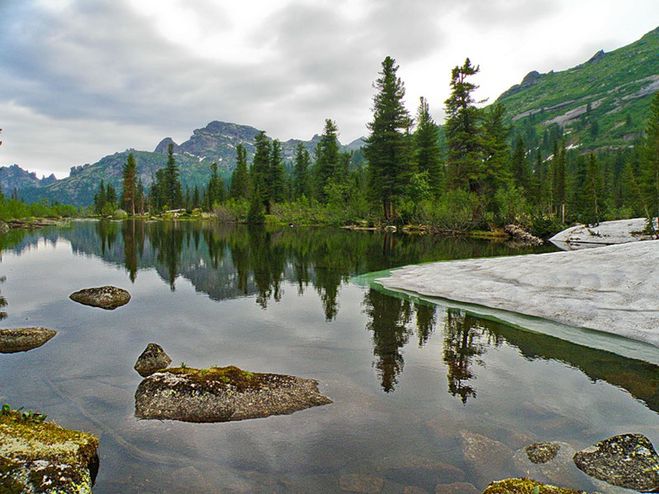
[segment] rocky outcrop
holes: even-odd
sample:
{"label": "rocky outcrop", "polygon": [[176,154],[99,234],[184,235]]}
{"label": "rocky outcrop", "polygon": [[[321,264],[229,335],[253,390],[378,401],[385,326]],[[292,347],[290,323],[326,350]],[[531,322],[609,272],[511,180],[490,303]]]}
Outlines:
{"label": "rocky outcrop", "polygon": [[40,327],[29,327],[23,328],[0,329],[0,353],[10,353],[23,352],[37,348],[43,345],[57,334],[56,330]]}
{"label": "rocky outcrop", "polygon": [[659,457],[649,439],[642,434],[621,434],[601,441],[590,447],[580,451],[574,455],[574,461],[577,467],[588,475],[613,485],[643,492],[654,492],[659,491]]}
{"label": "rocky outcrop", "polygon": [[534,480],[523,478],[511,478],[490,483],[487,488],[483,491],[483,494],[583,494],[583,491],[577,491],[572,489],[543,484]]}
{"label": "rocky outcrop", "polygon": [[535,246],[539,246],[544,244],[543,240],[531,234],[518,225],[510,224],[504,227],[505,232],[512,237],[512,239],[524,245]]}
{"label": "rocky outcrop", "polygon": [[227,367],[212,367],[207,369],[173,368],[157,372],[146,378],[139,385],[135,395],[135,415],[142,419],[166,419],[190,422],[220,422],[244,420],[291,413],[308,408],[333,403],[330,399],[319,393],[317,381],[286,375],[263,373],[252,373],[233,366]]}
{"label": "rocky outcrop", "polygon": [[128,303],[131,298],[129,292],[123,289],[111,286],[102,286],[104,287],[89,288],[78,291],[70,295],[70,299],[82,304],[97,307],[108,310],[113,310]]}
{"label": "rocky outcrop", "polygon": [[146,377],[169,366],[172,360],[162,348],[160,345],[153,343],[149,343],[146,348],[138,358],[133,368],[143,377]]}
{"label": "rocky outcrop", "polygon": [[99,443],[98,438],[91,434],[65,429],[54,423],[44,421],[44,416],[10,410],[5,406],[0,414],[0,493],[33,493],[48,494],[69,493],[86,494],[92,492],[93,477],[98,467],[98,458],[96,454]]}

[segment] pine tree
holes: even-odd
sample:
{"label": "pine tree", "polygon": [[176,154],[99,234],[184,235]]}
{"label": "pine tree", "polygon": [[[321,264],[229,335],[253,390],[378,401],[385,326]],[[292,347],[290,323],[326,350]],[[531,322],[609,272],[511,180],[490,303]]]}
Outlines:
{"label": "pine tree", "polygon": [[251,170],[252,179],[253,195],[257,196],[266,212],[270,213],[271,200],[270,175],[270,144],[265,132],[261,131],[256,135],[255,142],[255,148],[256,148]]}
{"label": "pine tree", "polygon": [[279,140],[275,139],[272,143],[270,157],[270,172],[271,200],[274,202],[283,202],[287,194],[286,187],[286,175],[283,164],[282,155],[281,144]]}
{"label": "pine tree", "polygon": [[333,181],[338,181],[338,177],[340,157],[339,145],[337,135],[338,130],[336,124],[330,119],[326,119],[323,133],[316,149],[316,159],[314,167],[315,182],[318,199],[322,202],[327,202],[326,187]]}
{"label": "pine tree", "polygon": [[297,144],[294,161],[293,178],[293,194],[296,199],[304,196],[309,197],[310,193],[309,173],[310,161],[310,154],[301,142]]}
{"label": "pine tree", "polygon": [[211,176],[207,185],[206,198],[206,205],[208,211],[212,210],[214,206],[224,200],[225,190],[223,181],[219,175],[217,163],[213,162],[210,167],[211,169]]}
{"label": "pine tree", "polygon": [[553,205],[557,214],[563,223],[565,222],[566,212],[566,180],[565,167],[566,153],[564,140],[560,145],[556,142],[555,147],[554,155],[552,159],[552,175],[553,179],[552,184],[552,191]]}
{"label": "pine tree", "polygon": [[249,175],[247,161],[246,150],[243,144],[238,144],[236,148],[237,158],[237,164],[232,175],[230,191],[230,197],[234,199],[247,199],[249,196],[249,190],[250,186],[249,181]]}
{"label": "pine tree", "polygon": [[123,199],[122,202],[125,209],[130,215],[134,216],[136,212],[137,176],[137,165],[133,154],[129,153],[128,157],[123,169],[123,191],[122,195]]}
{"label": "pine tree", "polygon": [[173,153],[173,145],[171,142],[168,146],[168,157],[164,177],[164,198],[165,203],[169,208],[173,209],[180,208],[182,201],[182,190],[179,176],[179,172]]}
{"label": "pine tree", "polygon": [[510,166],[510,149],[508,143],[508,135],[511,129],[504,123],[505,107],[497,102],[484,113],[481,142],[483,155],[482,170],[482,194],[487,198],[492,197],[497,190],[507,188],[512,182]]}
{"label": "pine tree", "polygon": [[453,68],[451,76],[451,95],[445,102],[446,119],[445,128],[448,147],[447,180],[449,190],[462,189],[474,192],[479,192],[482,184],[482,152],[480,132],[481,112],[475,107],[472,92],[479,87],[466,80],[479,72],[479,66],[474,67],[467,58],[462,66]]}
{"label": "pine tree", "polygon": [[103,179],[101,179],[98,190],[94,197],[94,210],[96,214],[102,214],[103,209],[107,200],[106,197],[106,189],[105,184]]}
{"label": "pine tree", "polygon": [[644,139],[641,146],[641,189],[643,194],[647,215],[651,227],[653,217],[659,216],[659,92],[656,92],[652,100],[650,114],[647,122]]}
{"label": "pine tree", "polygon": [[377,92],[373,100],[373,120],[368,125],[370,132],[364,151],[368,164],[371,194],[382,204],[385,221],[393,221],[396,216],[396,203],[406,189],[411,169],[409,129],[412,123],[410,116],[403,104],[405,90],[403,82],[397,75],[398,67],[392,57],[386,57],[382,64],[382,70],[375,84]]}
{"label": "pine tree", "polygon": [[431,192],[437,198],[441,191],[443,183],[443,167],[441,161],[441,151],[439,147],[439,133],[438,128],[431,116],[427,100],[421,96],[417,115],[416,128],[414,134],[414,152],[415,164],[418,172],[427,174]]}
{"label": "pine tree", "polygon": [[143,215],[145,211],[145,200],[144,187],[141,178],[138,178],[136,187],[135,202],[136,211],[141,215]]}
{"label": "pine tree", "polygon": [[526,154],[526,146],[521,136],[518,136],[514,145],[511,163],[512,169],[512,175],[517,186],[527,190],[529,189],[529,172]]}
{"label": "pine tree", "polygon": [[589,157],[586,171],[585,182],[583,186],[583,222],[589,225],[598,225],[600,220],[602,199],[601,194],[601,184],[599,171],[595,155],[591,153]]}

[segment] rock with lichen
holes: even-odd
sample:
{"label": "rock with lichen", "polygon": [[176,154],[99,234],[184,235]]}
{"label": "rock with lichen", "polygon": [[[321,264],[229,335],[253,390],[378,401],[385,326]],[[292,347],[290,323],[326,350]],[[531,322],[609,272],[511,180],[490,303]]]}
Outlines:
{"label": "rock with lichen", "polygon": [[572,460],[575,450],[570,444],[563,442],[538,442],[516,451],[513,457],[513,462],[519,473],[529,476],[539,481],[552,483],[577,484],[582,481],[583,475],[576,469]]}
{"label": "rock with lichen", "polygon": [[583,491],[579,491],[568,488],[560,487],[541,483],[531,479],[525,478],[510,478],[490,483],[482,494],[584,494]]}
{"label": "rock with lichen", "polygon": [[184,367],[164,369],[149,376],[140,383],[135,395],[135,415],[142,419],[166,419],[190,422],[220,422],[244,420],[291,413],[308,408],[333,403],[330,399],[319,392],[317,381],[293,376],[265,373],[252,373],[233,366],[196,369]]}
{"label": "rock with lichen", "polygon": [[0,414],[0,493],[29,493],[52,494],[69,493],[82,494],[91,493],[93,484],[92,471],[96,471],[98,464],[96,453],[99,443],[98,438],[92,434],[65,429],[54,423],[44,421],[44,416],[4,408]]}
{"label": "rock with lichen", "polygon": [[143,377],[146,377],[160,370],[167,368],[172,361],[170,358],[160,345],[153,343],[149,343],[146,348],[138,358],[133,368]]}
{"label": "rock with lichen", "polygon": [[131,298],[129,292],[123,289],[111,286],[98,287],[83,289],[71,294],[70,299],[82,304],[109,310],[113,310],[128,303]]}
{"label": "rock with lichen", "polygon": [[27,327],[23,328],[0,329],[0,353],[12,353],[28,351],[43,345],[57,334],[56,330],[40,327]]}
{"label": "rock with lichen", "polygon": [[580,451],[574,455],[574,462],[578,468],[588,475],[613,485],[643,492],[659,492],[659,458],[650,440],[642,434],[621,434],[603,440],[590,447]]}

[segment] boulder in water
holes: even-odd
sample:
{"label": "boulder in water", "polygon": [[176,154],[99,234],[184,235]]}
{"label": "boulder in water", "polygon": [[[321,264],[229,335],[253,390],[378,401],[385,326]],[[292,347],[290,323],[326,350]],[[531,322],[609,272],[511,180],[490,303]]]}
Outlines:
{"label": "boulder in water", "polygon": [[160,345],[153,343],[149,343],[146,348],[138,358],[133,368],[143,377],[146,377],[160,370],[167,368],[172,361],[170,358]]}
{"label": "boulder in water", "polygon": [[56,330],[40,327],[27,327],[24,328],[0,329],[0,353],[11,353],[28,351],[43,345],[57,334]]}
{"label": "boulder in water", "polygon": [[100,287],[83,289],[70,295],[70,299],[82,304],[102,308],[108,310],[113,310],[128,303],[131,298],[129,292],[123,289],[111,286]]}

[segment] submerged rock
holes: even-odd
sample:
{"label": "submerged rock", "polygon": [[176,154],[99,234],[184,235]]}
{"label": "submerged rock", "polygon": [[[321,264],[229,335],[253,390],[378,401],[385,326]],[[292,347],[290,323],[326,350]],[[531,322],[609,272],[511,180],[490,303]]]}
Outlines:
{"label": "submerged rock", "polygon": [[574,461],[577,467],[588,475],[613,485],[643,492],[652,492],[659,491],[659,457],[649,439],[641,434],[623,434],[608,438],[574,454]]}
{"label": "submerged rock", "polygon": [[513,454],[513,450],[497,440],[475,433],[467,431],[461,431],[460,438],[465,462],[473,473],[473,477],[480,482],[485,483],[489,482],[493,478],[500,478],[506,473],[510,471],[510,466]]}
{"label": "submerged rock", "polygon": [[370,475],[362,474],[343,474],[339,480],[339,486],[342,491],[363,494],[376,494],[381,492],[384,486],[384,479]]}
{"label": "submerged rock", "polygon": [[581,494],[583,491],[577,491],[572,489],[543,484],[534,480],[523,478],[511,478],[490,483],[487,488],[483,491],[483,494]]}
{"label": "submerged rock", "polygon": [[544,482],[567,484],[578,484],[582,479],[583,475],[576,469],[572,460],[575,450],[570,444],[563,442],[538,442],[517,451],[513,457],[513,461],[519,472]]}
{"label": "submerged rock", "polygon": [[477,488],[473,484],[466,482],[456,482],[448,484],[440,484],[436,485],[435,490],[435,494],[478,494],[479,492]]}
{"label": "submerged rock", "polygon": [[133,368],[143,377],[146,377],[160,370],[167,368],[172,361],[170,358],[160,345],[153,343],[149,343],[146,348],[138,358]]}
{"label": "submerged rock", "polygon": [[233,366],[227,367],[212,367],[207,369],[175,368],[167,369],[157,372],[144,379],[139,385],[135,395],[135,416],[144,419],[166,419],[190,422],[223,422],[265,417],[273,415],[288,414],[308,408],[332,403],[331,399],[319,393],[317,381],[286,375],[263,373],[252,373]]}
{"label": "submerged rock", "polygon": [[56,330],[40,327],[28,327],[24,328],[0,329],[0,353],[11,353],[28,351],[43,345],[57,334]]}
{"label": "submerged rock", "polygon": [[529,460],[535,464],[543,464],[554,459],[561,448],[560,444],[556,442],[540,442],[529,445],[525,449],[525,451]]}
{"label": "submerged rock", "polygon": [[100,287],[83,289],[70,295],[70,299],[82,304],[102,308],[108,310],[112,310],[124,305],[130,301],[131,297],[128,291],[112,286],[104,286]]}
{"label": "submerged rock", "polygon": [[92,492],[93,477],[98,467],[98,458],[96,454],[99,442],[97,437],[91,434],[65,429],[52,422],[44,422],[40,415],[28,415],[15,411],[4,409],[0,415],[0,493],[32,493],[36,492],[46,494],[71,493],[84,494]]}

